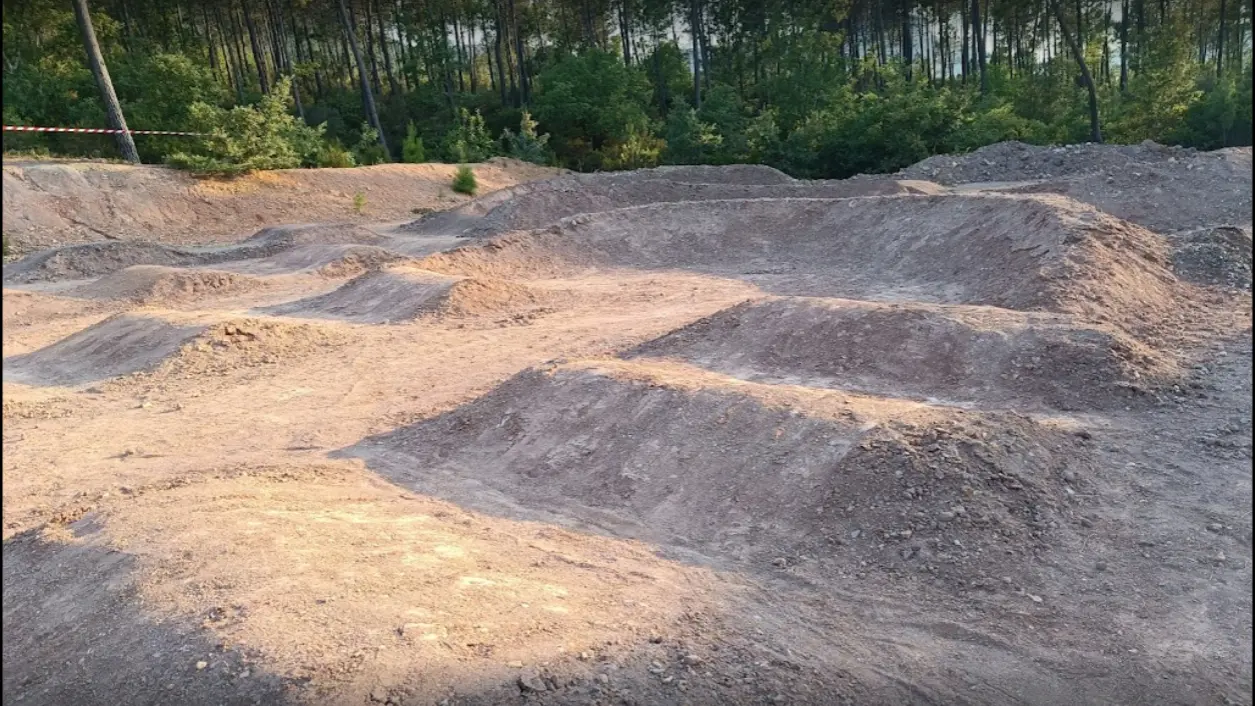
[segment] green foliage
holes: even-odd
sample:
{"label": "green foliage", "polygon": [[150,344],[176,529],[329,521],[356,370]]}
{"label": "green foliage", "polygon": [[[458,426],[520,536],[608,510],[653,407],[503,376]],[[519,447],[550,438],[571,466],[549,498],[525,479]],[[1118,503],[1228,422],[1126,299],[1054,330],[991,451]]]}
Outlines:
{"label": "green foliage", "polygon": [[358,190],[353,197],[353,211],[358,215],[364,214],[367,201],[364,193]]}
{"label": "green foliage", "polygon": [[711,124],[700,121],[696,110],[686,107],[673,110],[668,117],[665,132],[666,147],[665,160],[673,164],[706,164],[715,161],[723,141],[722,137]]}
{"label": "green foliage", "polygon": [[422,163],[426,162],[426,151],[422,137],[418,135],[418,131],[416,126],[412,120],[407,126],[407,130],[405,139],[402,144],[402,157],[404,162],[409,163]]}
{"label": "green foliage", "polygon": [[625,139],[603,148],[603,164],[607,169],[621,170],[657,167],[668,144],[655,136],[646,128],[632,127]]}
{"label": "green foliage", "polygon": [[769,108],[750,120],[745,129],[746,159],[752,163],[779,163],[782,159],[782,148],[783,144],[780,127],[777,120],[777,109]]}
{"label": "green foliage", "polygon": [[587,158],[588,152],[600,150],[608,144],[627,141],[634,131],[641,131],[649,122],[648,108],[651,92],[648,80],[640,70],[627,67],[617,56],[595,49],[578,56],[563,58],[538,77],[539,90],[533,104],[536,116],[552,135],[555,152],[565,161]]}
{"label": "green foliage", "polygon": [[372,165],[384,163],[388,161],[386,152],[379,142],[379,132],[364,121],[361,126],[358,140],[353,149],[353,154],[357,163],[361,165]]}
{"label": "green foliage", "polygon": [[7,259],[10,254],[10,242],[8,234],[6,233],[0,236],[0,257]]}
{"label": "green foliage", "polygon": [[315,166],[326,168],[350,168],[358,165],[352,152],[346,149],[337,142],[333,141],[321,148],[318,152]]}
{"label": "green foliage", "polygon": [[451,188],[455,192],[474,196],[478,188],[477,180],[472,169],[468,165],[459,166],[452,181]]}
{"label": "green foliage", "polygon": [[1173,142],[1190,145],[1203,149],[1217,149],[1223,147],[1252,144],[1252,71],[1249,65],[1242,77],[1220,80],[1210,79],[1204,83],[1201,99],[1193,102],[1187,110],[1182,124],[1173,137]]}
{"label": "green foliage", "polygon": [[463,108],[458,111],[458,123],[445,137],[445,152],[449,162],[481,162],[493,156],[497,146],[488,131],[482,114],[478,111],[472,113]]}
{"label": "green foliage", "polygon": [[521,115],[519,132],[515,134],[508,129],[503,130],[501,140],[508,155],[518,159],[536,164],[548,164],[551,160],[551,156],[548,146],[549,134],[538,135],[536,129],[538,124],[532,118],[529,112],[525,110]]}
{"label": "green foliage", "polygon": [[229,110],[201,102],[189,106],[190,121],[195,131],[209,133],[201,152],[176,152],[166,157],[169,165],[201,174],[231,175],[256,170],[292,168],[317,163],[323,144],[323,126],[311,128],[298,120],[287,111],[291,103],[289,79],[285,78],[278,82],[274,90],[255,106],[238,106]]}

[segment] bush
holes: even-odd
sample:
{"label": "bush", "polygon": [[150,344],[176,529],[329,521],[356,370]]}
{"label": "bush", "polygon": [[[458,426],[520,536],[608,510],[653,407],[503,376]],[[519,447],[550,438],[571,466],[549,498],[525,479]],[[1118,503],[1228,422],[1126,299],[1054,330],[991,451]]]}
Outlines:
{"label": "bush", "polygon": [[358,164],[365,165],[372,165],[385,163],[388,161],[386,152],[379,142],[379,132],[367,123],[363,123],[360,130],[360,137],[352,152]]}
{"label": "bush", "polygon": [[472,169],[468,166],[463,165],[458,168],[452,181],[451,187],[455,192],[473,196],[476,194],[478,186],[476,178]]}
{"label": "bush", "polygon": [[351,168],[357,166],[357,162],[352,152],[346,149],[336,141],[322,148],[318,153],[317,162],[315,166],[329,168]]}
{"label": "bush", "polygon": [[518,135],[507,129],[503,130],[501,139],[507,154],[518,159],[536,164],[546,164],[550,162],[550,153],[547,145],[549,138],[548,134],[537,136],[537,124],[528,111],[523,111],[520,121],[520,129]]}
{"label": "bush", "polygon": [[312,129],[290,114],[290,79],[284,78],[256,106],[240,106],[227,110],[202,102],[193,103],[189,108],[193,130],[208,134],[199,153],[177,152],[167,156],[166,162],[172,166],[202,174],[231,175],[257,170],[283,169],[318,163],[319,154],[325,147],[322,125]]}
{"label": "bush", "polygon": [[424,144],[422,139],[418,134],[416,124],[412,121],[407,124],[406,136],[402,145],[402,158],[405,163],[422,163],[426,162],[426,153]]}
{"label": "bush", "polygon": [[483,117],[478,111],[471,113],[465,109],[460,109],[458,123],[445,137],[445,154],[451,162],[482,162],[495,154],[495,142],[489,134]]}
{"label": "bush", "polygon": [[611,145],[603,150],[604,156],[602,164],[605,168],[612,170],[626,170],[658,166],[662,154],[667,148],[666,141],[655,136],[646,128],[637,127],[630,130],[626,139]]}

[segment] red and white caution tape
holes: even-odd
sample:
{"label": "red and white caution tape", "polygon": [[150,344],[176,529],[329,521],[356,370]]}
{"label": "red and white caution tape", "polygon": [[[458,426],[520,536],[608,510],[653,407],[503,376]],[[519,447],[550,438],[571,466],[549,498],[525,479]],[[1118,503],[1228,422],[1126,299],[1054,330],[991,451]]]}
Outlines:
{"label": "red and white caution tape", "polygon": [[147,135],[194,136],[207,136],[203,133],[182,132],[174,131],[134,130],[104,129],[82,128],[50,127],[20,126],[6,126],[2,127],[5,132],[33,132],[66,133],[109,134],[118,134],[124,132],[128,132],[132,134]]}

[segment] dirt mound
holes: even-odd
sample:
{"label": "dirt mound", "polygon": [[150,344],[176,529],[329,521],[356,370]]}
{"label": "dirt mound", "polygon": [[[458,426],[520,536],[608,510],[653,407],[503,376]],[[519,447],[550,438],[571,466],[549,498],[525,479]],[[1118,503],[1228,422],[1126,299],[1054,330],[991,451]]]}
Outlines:
{"label": "dirt mound", "polygon": [[205,269],[184,269],[146,265],[140,265],[127,268],[75,289],[68,293],[73,296],[96,299],[124,300],[143,305],[182,302],[202,299],[209,296],[241,293],[262,288],[266,282],[257,278],[236,273]]}
{"label": "dirt mound", "polygon": [[219,264],[220,269],[247,274],[258,275],[290,274],[300,272],[315,272],[329,278],[342,278],[381,268],[389,264],[408,260],[407,256],[374,245],[334,244],[312,244],[308,245],[295,245],[264,257],[239,259]]}
{"label": "dirt mound", "polygon": [[860,564],[893,572],[927,568],[928,573],[964,582],[1001,575],[1028,553],[1047,550],[1048,524],[1068,516],[1066,484],[1085,484],[1076,436],[1009,414],[973,414],[908,403],[797,388],[754,384],[683,366],[608,361],[572,364],[520,374],[481,399],[438,418],[369,441],[349,450],[399,482],[425,492],[451,494],[456,502],[483,503],[492,493],[466,491],[481,485],[537,510],[561,510],[604,527],[627,527],[647,540],[702,549],[760,565],[806,555],[844,572]]}
{"label": "dirt mound", "polygon": [[[6,159],[3,170],[3,218],[11,246],[20,254],[52,246],[110,238],[194,245],[235,241],[262,226],[286,222],[352,220],[396,221],[411,217],[416,208],[445,208],[468,200],[448,189],[457,166],[438,164],[392,164],[346,169],[303,169],[260,172],[233,179],[196,179],[183,172],[150,165],[138,166],[92,162],[39,162]],[[474,166],[481,194],[562,172],[507,159]]]}
{"label": "dirt mound", "polygon": [[557,276],[595,267],[689,269],[742,278],[779,294],[895,300],[906,295],[925,301],[1083,314],[1094,322],[1128,323],[1153,319],[1173,303],[1175,279],[1167,269],[1167,245],[1160,236],[1058,196],[968,195],[875,197],[836,200],[810,199],[768,199],[651,205],[573,217],[544,230],[505,235],[480,246],[469,246],[423,259],[422,267],[436,271],[499,277]]}
{"label": "dirt mound", "polygon": [[608,172],[599,174],[594,178],[626,180],[649,180],[656,179],[693,184],[715,184],[760,185],[795,183],[794,179],[783,172],[769,166],[748,164],[714,166],[710,165],[687,165],[665,166],[621,172]]}
{"label": "dirt mound", "polygon": [[1148,141],[1135,145],[1082,144],[1045,147],[1011,141],[992,144],[962,155],[941,155],[930,157],[900,171],[896,176],[912,179],[930,180],[946,186],[969,183],[1028,181],[1106,171],[1117,171],[1148,163],[1162,163],[1192,155],[1193,150],[1161,145]]}
{"label": "dirt mound", "polygon": [[942,307],[918,304],[881,304],[845,300],[790,298],[746,303],[723,311],[637,348],[631,357],[675,357],[717,371],[746,378],[855,391],[953,404],[1041,406],[1068,409],[1127,405],[1133,390],[1142,390],[1180,381],[1182,373],[1169,361],[1121,332],[1076,324],[1067,316],[1032,314],[982,307]]}
{"label": "dirt mound", "polygon": [[361,275],[330,293],[263,309],[265,313],[281,315],[340,319],[362,323],[381,324],[406,322],[425,315],[460,316],[475,316],[538,308],[551,298],[523,285],[502,282],[460,278],[407,268],[397,267]]}
{"label": "dirt mound", "polygon": [[623,174],[576,175],[523,185],[499,192],[447,212],[431,214],[406,226],[405,230],[430,235],[458,235],[466,237],[488,237],[509,231],[540,228],[578,214],[596,213],[646,204],[739,199],[783,198],[841,198],[878,195],[933,193],[940,187],[922,182],[883,180],[840,180],[809,182],[792,181],[776,184],[692,183],[640,176],[636,171]]}
{"label": "dirt mound", "polygon": [[154,368],[204,331],[204,326],[179,325],[163,319],[119,313],[53,344],[30,353],[4,360],[4,378],[39,384],[74,385],[97,381]]}
{"label": "dirt mound", "polygon": [[1116,168],[1106,167],[1094,173],[1063,178],[1021,187],[1014,190],[1023,193],[1057,193],[1095,206],[1106,213],[1160,232],[1169,232],[1221,224],[1250,222],[1252,205],[1252,171],[1250,148],[1244,151],[1233,150],[1205,153],[1192,153],[1155,163],[1135,163]]}
{"label": "dirt mound", "polygon": [[340,245],[344,244],[365,245],[375,245],[386,239],[374,231],[351,223],[333,223],[329,224],[288,224],[263,228],[242,243],[281,247],[305,245]]}
{"label": "dirt mound", "polygon": [[66,246],[36,253],[3,267],[3,280],[7,283],[27,283],[39,281],[96,277],[109,274],[136,265],[154,265],[170,267],[182,267],[197,264],[203,260],[202,256],[191,250],[166,246],[154,243],[110,241]]}
{"label": "dirt mound", "polygon": [[163,360],[159,367],[151,372],[154,377],[179,377],[222,376],[241,369],[288,365],[324,350],[342,345],[351,338],[347,332],[332,327],[301,324],[252,318],[245,318],[214,324],[204,328],[195,339],[185,342],[176,353]]}
{"label": "dirt mound", "polygon": [[1171,237],[1173,271],[1181,278],[1194,283],[1250,290],[1252,286],[1252,233],[1250,227],[1243,228],[1223,226],[1181,233]]}

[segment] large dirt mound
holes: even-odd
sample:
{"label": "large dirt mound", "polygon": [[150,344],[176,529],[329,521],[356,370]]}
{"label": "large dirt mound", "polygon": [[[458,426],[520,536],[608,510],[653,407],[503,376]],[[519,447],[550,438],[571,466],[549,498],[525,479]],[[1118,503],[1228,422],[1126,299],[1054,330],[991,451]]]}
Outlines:
{"label": "large dirt mound", "polygon": [[742,377],[949,403],[1069,408],[1127,406],[1131,390],[1142,390],[1181,380],[1176,365],[1121,332],[1077,324],[1065,315],[1032,314],[982,307],[944,307],[916,304],[881,304],[847,300],[789,298],[743,303],[638,347],[631,356],[674,357],[714,370]]}
{"label": "large dirt mound", "polygon": [[27,283],[46,280],[79,279],[106,275],[136,265],[151,265],[171,267],[183,267],[198,264],[205,259],[202,255],[190,249],[178,248],[152,243],[111,241],[66,246],[38,252],[3,267],[3,278],[5,283]]}
{"label": "large dirt mound", "polygon": [[[299,169],[256,173],[233,179],[196,179],[183,172],[152,165],[137,166],[94,162],[39,162],[6,159],[3,170],[3,218],[11,246],[20,254],[52,246],[110,238],[194,245],[234,241],[261,226],[287,222],[353,220],[395,221],[411,217],[416,208],[444,208],[467,200],[448,188],[457,166],[438,164],[392,164],[346,169]],[[496,159],[474,167],[482,194],[535,179],[552,177],[562,171],[511,160]]]}
{"label": "large dirt mound", "polygon": [[443,416],[365,443],[353,449],[402,483],[426,492],[454,493],[456,501],[484,502],[492,493],[468,492],[468,483],[492,489],[537,510],[562,509],[605,526],[629,526],[651,540],[714,551],[763,565],[780,557],[811,556],[846,571],[861,561],[888,571],[927,569],[963,581],[1002,573],[1019,557],[1046,547],[1042,537],[1050,523],[1067,515],[1064,473],[1073,485],[1086,482],[1076,455],[1079,441],[1069,433],[1053,430],[1016,415],[972,414],[920,405],[797,388],[754,384],[683,366],[605,361],[524,372],[479,400]]}
{"label": "large dirt mound", "polygon": [[1161,145],[1148,141],[1137,145],[1115,145],[1081,144],[1045,147],[1010,141],[985,146],[966,154],[932,156],[897,173],[898,177],[933,181],[946,186],[969,183],[1029,181],[1086,174],[1103,171],[1118,171],[1146,163],[1164,163],[1193,155],[1193,150]]}
{"label": "large dirt mound", "polygon": [[437,271],[503,277],[556,276],[594,267],[688,269],[740,277],[780,294],[897,300],[905,294],[923,301],[1077,313],[1099,322],[1126,323],[1153,319],[1173,303],[1175,279],[1168,270],[1167,244],[1160,236],[1061,197],[989,195],[908,196],[843,199],[768,199],[651,205],[573,217],[544,230],[513,234],[423,259],[423,267]]}
{"label": "large dirt mound", "polygon": [[19,381],[59,385],[74,385],[103,380],[156,367],[205,330],[205,326],[179,325],[163,319],[129,314],[117,314],[48,346],[28,354],[13,357],[4,361],[4,376]]}
{"label": "large dirt mound", "polygon": [[206,269],[186,269],[138,264],[69,291],[72,296],[96,299],[123,300],[143,305],[159,305],[202,300],[208,297],[242,293],[265,287],[265,280],[237,273]]}
{"label": "large dirt mound", "polygon": [[1024,193],[1058,193],[1092,205],[1109,214],[1160,232],[1167,232],[1233,223],[1250,223],[1252,204],[1252,170],[1251,153],[1249,149],[1191,154],[1161,162],[1136,163],[1120,168],[1105,168],[1101,171],[1023,186],[1014,190]]}
{"label": "large dirt mound", "polygon": [[292,316],[340,319],[362,323],[381,324],[406,322],[425,315],[467,316],[502,313],[514,310],[539,307],[548,298],[524,285],[460,278],[401,267],[396,267],[362,275],[326,294],[263,309],[266,313]]}
{"label": "large dirt mound", "polygon": [[304,245],[340,245],[344,244],[367,245],[376,245],[386,239],[374,231],[351,223],[333,223],[329,224],[288,224],[268,227],[260,230],[242,243],[281,247]]}
{"label": "large dirt mound", "polygon": [[352,277],[363,272],[376,270],[391,264],[407,261],[409,257],[375,245],[333,244],[309,244],[281,248],[278,252],[263,257],[238,259],[217,264],[220,269],[253,275],[275,275],[314,272],[330,278]]}
{"label": "large dirt mound", "polygon": [[881,180],[843,180],[808,182],[791,181],[770,184],[722,183],[694,183],[642,176],[635,171],[620,175],[604,174],[571,176],[523,185],[499,192],[446,212],[431,214],[408,225],[406,230],[429,235],[459,235],[467,237],[487,237],[508,231],[540,228],[574,215],[601,212],[644,204],[720,200],[770,198],[837,198],[914,193],[934,193],[940,188],[924,182]]}

